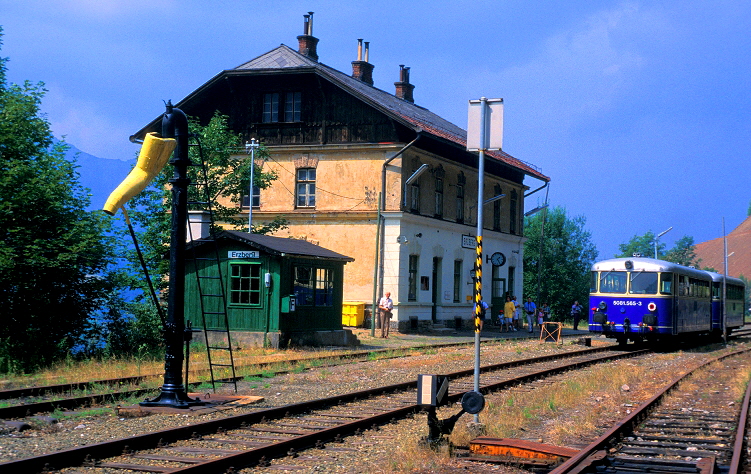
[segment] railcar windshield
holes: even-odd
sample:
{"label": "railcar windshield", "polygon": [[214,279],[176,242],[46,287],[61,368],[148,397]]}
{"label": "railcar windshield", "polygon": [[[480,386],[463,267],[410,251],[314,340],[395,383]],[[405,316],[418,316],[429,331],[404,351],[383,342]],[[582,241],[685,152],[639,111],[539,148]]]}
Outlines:
{"label": "railcar windshield", "polygon": [[597,291],[598,276],[598,272],[591,272],[590,285],[590,293],[596,293]]}
{"label": "railcar windshield", "polygon": [[627,286],[627,273],[622,271],[611,271],[600,274],[600,292],[604,293],[625,294]]}
{"label": "railcar windshield", "polygon": [[645,272],[635,272],[631,273],[630,294],[656,294],[658,285],[658,274],[655,272]]}

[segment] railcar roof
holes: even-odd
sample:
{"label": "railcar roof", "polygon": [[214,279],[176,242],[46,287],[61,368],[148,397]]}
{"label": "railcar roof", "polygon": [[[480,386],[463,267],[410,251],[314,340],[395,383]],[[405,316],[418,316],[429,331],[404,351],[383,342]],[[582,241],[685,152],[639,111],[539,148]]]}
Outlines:
{"label": "railcar roof", "polygon": [[[642,257],[633,257],[631,258],[617,258],[596,262],[592,267],[592,271],[632,271],[665,272],[677,272],[705,279],[709,277],[709,272],[704,271],[694,268],[683,266],[678,264],[657,259]],[[633,268],[629,270],[626,267],[627,260],[633,263]]]}
{"label": "railcar roof", "polygon": [[[707,273],[711,276],[713,281],[716,282],[721,282],[723,279],[723,275],[719,273],[708,271]],[[727,278],[727,282],[730,283],[745,286],[745,283],[741,280],[737,278],[729,276]]]}

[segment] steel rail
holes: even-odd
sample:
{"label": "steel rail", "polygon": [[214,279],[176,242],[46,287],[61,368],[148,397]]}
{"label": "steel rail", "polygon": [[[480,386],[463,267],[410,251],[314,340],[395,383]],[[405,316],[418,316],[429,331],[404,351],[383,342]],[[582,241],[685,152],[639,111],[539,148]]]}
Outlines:
{"label": "steel rail", "polygon": [[[232,429],[269,420],[358,400],[381,394],[416,389],[417,381],[410,381],[311,401],[270,408],[236,416],[119,439],[18,460],[0,463],[0,472],[34,472],[78,465],[97,459],[118,456],[126,452],[150,449],[163,445],[205,434],[215,433],[221,429]],[[292,448],[299,449],[307,447],[312,440],[316,443],[335,438],[340,435],[402,417],[420,408],[420,405],[407,405],[398,409],[335,427],[298,438],[292,438],[285,446],[284,455]],[[277,457],[281,451],[276,443],[242,452],[238,454],[181,469],[174,472],[213,472],[233,466],[238,466],[244,463],[253,464],[263,457]],[[601,357],[516,377],[482,387],[481,391],[485,393],[575,368],[621,357],[633,357],[650,351],[646,350],[605,354]],[[594,348],[562,354],[542,356],[530,359],[495,364],[481,368],[484,372],[507,369],[523,365],[597,354],[601,352],[610,352],[610,348]],[[473,375],[473,368],[447,375],[452,379]],[[449,402],[459,401],[466,391],[448,395]]]}
{"label": "steel rail", "polygon": [[[419,404],[414,404],[342,425],[325,429],[309,435],[292,438],[283,442],[271,444],[239,452],[232,455],[181,468],[176,468],[173,472],[190,474],[223,472],[231,468],[254,465],[258,464],[259,460],[285,456],[291,452],[295,452],[354,432],[359,429],[367,429],[375,424],[384,423],[394,419],[402,418],[410,413],[414,413],[423,408]],[[621,357],[632,357],[650,352],[650,350],[642,350],[609,355],[560,367],[548,369],[481,386],[479,391],[486,393],[517,385],[565,371]],[[449,403],[458,402],[467,391],[462,391],[449,394],[447,398]],[[474,369],[459,372],[463,378],[474,374]],[[449,378],[457,378],[455,374],[449,374]],[[547,356],[538,359],[551,360]],[[486,367],[482,370],[487,372]]]}
{"label": "steel rail", "polygon": [[751,383],[748,383],[742,404],[742,410],[739,418],[738,425],[735,437],[735,441],[733,449],[733,455],[729,467],[729,473],[734,474],[739,473],[741,462],[745,460],[744,451],[744,442],[746,434],[749,411],[749,406],[751,403]]}
{"label": "steel rail", "polygon": [[[161,378],[164,374],[149,374],[145,375],[96,380],[87,382],[74,382],[70,383],[8,389],[0,391],[0,399],[6,399],[43,396],[50,394],[68,393],[77,390],[90,390],[98,386],[116,386],[142,383],[144,380]],[[238,366],[238,369],[256,368],[260,369],[280,364],[305,364],[306,362],[342,359],[344,360],[365,358],[375,353],[406,352],[418,351],[428,349],[437,349],[466,346],[474,344],[471,340],[467,342],[458,342],[434,344],[429,344],[399,348],[388,348],[365,351],[358,351],[335,355],[329,355],[310,358],[301,358],[264,362],[243,366]],[[208,368],[189,372],[191,376],[197,376],[208,372]],[[483,342],[496,342],[500,338],[494,338]],[[236,379],[241,379],[248,376],[245,375]],[[284,370],[277,373],[284,373]]]}
{"label": "steel rail", "polygon": [[[105,394],[96,394],[45,401],[19,404],[0,408],[0,419],[20,418],[40,413],[48,413],[58,409],[73,409],[82,406],[112,402],[132,397],[143,396],[157,391],[158,387],[150,389],[141,389],[113,392]],[[338,359],[344,359],[347,364],[368,356],[375,351],[364,351],[352,356],[343,357],[339,356],[326,356],[322,359],[299,359],[299,361]],[[407,351],[464,346],[470,346],[473,342],[463,342],[461,343],[451,343],[411,348]],[[198,387],[202,382],[189,383],[189,387]],[[283,371],[275,371],[276,374],[288,373],[293,368]],[[249,375],[235,377],[239,382]],[[606,345],[598,350],[610,350]],[[217,379],[224,382],[232,379]],[[392,350],[385,350],[385,352],[395,352]],[[395,354],[394,358],[401,357]],[[120,379],[109,379],[115,381]],[[278,362],[268,364],[278,364]]]}
{"label": "steel rail", "polygon": [[620,436],[633,429],[639,423],[674,389],[684,380],[697,371],[715,362],[747,352],[751,351],[751,349],[743,349],[719,356],[703,363],[693,369],[689,372],[673,380],[664,388],[628,415],[619,421],[603,434],[583,449],[579,453],[552,470],[550,474],[580,473],[597,461],[604,459],[609,441]]}

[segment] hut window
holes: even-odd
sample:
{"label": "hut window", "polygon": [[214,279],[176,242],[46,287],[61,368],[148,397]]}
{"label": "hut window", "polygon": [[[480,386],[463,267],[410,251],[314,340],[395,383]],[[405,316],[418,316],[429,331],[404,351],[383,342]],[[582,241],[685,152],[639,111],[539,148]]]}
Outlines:
{"label": "hut window", "polygon": [[298,208],[305,207],[315,207],[315,192],[316,168],[301,168],[297,170],[296,201],[296,205]]}
{"label": "hut window", "polygon": [[260,305],[261,301],[261,268],[259,264],[238,263],[230,264],[230,302],[233,304]]}
{"label": "hut window", "polygon": [[464,219],[464,185],[459,183],[456,187],[456,223],[463,223]]}
{"label": "hut window", "polygon": [[328,307],[333,306],[334,274],[333,270],[329,268],[319,268],[304,266],[294,266],[294,291],[296,298],[296,304],[300,306],[307,306]]}

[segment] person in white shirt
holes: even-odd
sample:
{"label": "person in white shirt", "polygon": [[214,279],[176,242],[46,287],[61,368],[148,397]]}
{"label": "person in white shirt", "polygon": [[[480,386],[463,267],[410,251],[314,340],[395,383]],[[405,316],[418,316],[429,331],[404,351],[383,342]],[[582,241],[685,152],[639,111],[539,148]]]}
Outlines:
{"label": "person in white shirt", "polygon": [[378,305],[380,312],[381,334],[381,338],[388,338],[390,326],[390,322],[392,315],[393,306],[393,302],[390,296],[390,292],[386,292],[383,298],[381,298]]}

